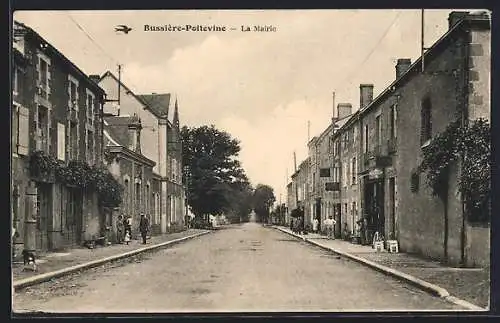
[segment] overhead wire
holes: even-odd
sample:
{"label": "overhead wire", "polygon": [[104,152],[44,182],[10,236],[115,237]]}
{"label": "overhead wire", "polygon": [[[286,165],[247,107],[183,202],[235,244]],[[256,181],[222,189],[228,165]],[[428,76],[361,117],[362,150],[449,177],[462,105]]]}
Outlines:
{"label": "overhead wire", "polygon": [[[85,34],[88,39],[103,53],[115,63],[121,66],[122,72],[122,76],[123,78],[123,73],[124,65],[119,62],[121,61],[118,60],[113,56],[108,53],[91,35],[87,32],[83,26],[79,23],[68,13],[67,12],[67,17],[72,21],[81,32]],[[135,85],[135,84],[128,79],[127,80],[127,84],[132,85],[136,90],[140,88]]]}
{"label": "overhead wire", "polygon": [[399,11],[395,17],[378,40],[373,48],[372,48],[361,62],[360,64],[357,64],[350,74],[339,82],[337,86],[343,86],[341,85],[347,82],[344,87],[340,88],[343,89],[348,85],[351,85],[352,81],[352,79],[360,70],[360,69],[369,59],[375,52],[382,42],[384,40],[403,12]]}

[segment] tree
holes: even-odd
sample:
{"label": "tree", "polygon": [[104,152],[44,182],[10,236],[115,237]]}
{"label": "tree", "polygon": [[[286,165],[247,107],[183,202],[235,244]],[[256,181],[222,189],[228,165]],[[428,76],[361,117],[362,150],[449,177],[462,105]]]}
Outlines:
{"label": "tree", "polygon": [[234,189],[241,182],[248,182],[246,175],[239,162],[236,158],[241,150],[239,141],[226,132],[217,129],[212,125],[189,128],[184,126],[181,131],[181,135],[183,146],[183,159],[184,163],[183,174],[184,183],[186,183],[188,203],[196,217],[204,217],[210,214],[217,215],[222,214],[229,209],[233,199]]}
{"label": "tree", "polygon": [[238,181],[230,184],[231,189],[230,200],[230,204],[227,209],[227,213],[232,223],[233,222],[248,222],[250,213],[252,209],[252,203],[253,189],[248,181]]}
{"label": "tree", "polygon": [[266,222],[268,221],[270,209],[276,200],[273,188],[267,185],[262,184],[258,184],[254,192],[253,197],[253,208],[258,218],[258,222]]}

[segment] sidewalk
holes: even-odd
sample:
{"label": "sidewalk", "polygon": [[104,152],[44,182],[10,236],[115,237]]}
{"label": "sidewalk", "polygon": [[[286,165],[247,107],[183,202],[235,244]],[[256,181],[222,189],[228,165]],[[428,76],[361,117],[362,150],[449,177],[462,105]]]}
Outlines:
{"label": "sidewalk", "polygon": [[37,271],[23,271],[23,265],[22,260],[17,260],[12,263],[12,273],[14,282],[24,279],[64,269],[70,267],[113,256],[151,246],[201,233],[208,230],[189,229],[185,231],[175,233],[153,236],[148,240],[146,245],[143,245],[141,240],[132,240],[129,245],[123,244],[118,244],[107,246],[97,246],[93,249],[89,249],[85,247],[77,247],[61,251],[42,253],[37,255]]}
{"label": "sidewalk", "polygon": [[[485,309],[489,308],[490,288],[490,272],[489,268],[460,268],[448,267],[438,262],[422,258],[415,255],[404,253],[389,253],[386,251],[378,252],[370,246],[363,246],[338,239],[330,240],[321,235],[315,234],[308,234],[301,237],[306,239],[306,241],[344,255],[369,265],[373,262],[378,267],[388,267],[393,271],[397,271],[415,278],[434,285],[439,288],[444,289],[451,295]],[[276,226],[274,228],[295,236],[289,228]]]}

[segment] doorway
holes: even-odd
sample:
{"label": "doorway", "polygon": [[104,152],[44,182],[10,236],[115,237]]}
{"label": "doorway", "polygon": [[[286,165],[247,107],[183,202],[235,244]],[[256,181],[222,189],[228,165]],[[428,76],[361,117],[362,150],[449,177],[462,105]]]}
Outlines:
{"label": "doorway", "polygon": [[64,239],[66,245],[78,245],[81,243],[82,221],[82,214],[83,202],[82,193],[81,189],[73,187],[67,187],[66,192],[67,193],[66,198],[65,226],[64,233]]}
{"label": "doorway", "polygon": [[341,234],[342,220],[341,203],[337,203],[336,205],[335,203],[334,215],[335,213],[334,220],[336,221],[334,233],[335,237],[340,238]]}
{"label": "doorway", "polygon": [[36,221],[37,219],[36,228],[36,250],[47,250],[51,247],[49,245],[48,232],[48,224],[49,218],[52,214],[52,184],[42,183],[37,183],[37,214]]}
{"label": "doorway", "polygon": [[396,239],[396,231],[395,210],[395,178],[393,177],[389,179],[389,205],[390,229],[388,238],[391,239]]}
{"label": "doorway", "polygon": [[385,235],[385,226],[384,203],[384,190],[383,179],[377,179],[379,180],[370,181],[368,180],[365,185],[365,215],[367,219],[368,225],[368,238],[371,242],[376,231],[381,235]]}
{"label": "doorway", "polygon": [[317,229],[319,233],[321,230],[322,215],[321,214],[321,198],[318,198],[316,201],[316,219],[318,219],[318,227]]}

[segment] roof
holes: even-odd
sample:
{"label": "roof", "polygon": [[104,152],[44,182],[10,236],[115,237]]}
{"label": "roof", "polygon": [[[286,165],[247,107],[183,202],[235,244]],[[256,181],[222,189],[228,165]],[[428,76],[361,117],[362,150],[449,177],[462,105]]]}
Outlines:
{"label": "roof", "polygon": [[125,89],[129,93],[137,100],[149,111],[158,118],[162,119],[166,119],[171,127],[171,123],[168,119],[168,114],[170,102],[170,93],[159,94],[153,93],[154,94],[140,95],[136,94],[120,80],[110,71],[108,70],[101,76],[99,81],[101,81],[106,77],[111,77]]}
{"label": "roof", "polygon": [[[349,126],[353,124],[357,119],[359,117],[376,107],[397,88],[401,87],[405,82],[409,80],[413,73],[414,73],[421,68],[422,55],[412,64],[408,68],[402,75],[393,82],[382,92],[368,104],[368,105],[352,114],[340,127],[337,133],[341,130],[345,130]],[[466,22],[490,22],[490,19],[485,15],[476,15],[473,14],[466,16],[459,21],[451,28],[426,51],[423,55],[424,59],[429,59],[439,51],[446,42],[451,39],[454,34],[463,27]]]}
{"label": "roof", "polygon": [[108,140],[107,148],[114,152],[121,152],[144,163],[153,167],[156,163],[143,155],[131,150],[128,148],[130,139],[128,128],[129,124],[137,124],[141,120],[136,116],[112,116],[110,117],[104,117],[104,135]]}
{"label": "roof", "polygon": [[[491,22],[487,15],[479,14],[480,15],[470,14],[461,19],[430,47],[424,52],[423,56],[426,61],[442,49],[444,44],[463,27],[465,23],[476,22],[474,23],[487,22]],[[403,74],[392,83],[388,87],[366,106],[360,110],[360,114],[362,115],[378,105],[380,103],[397,88],[401,87],[404,83],[409,80],[413,73],[420,69],[421,67],[422,56],[420,56]]]}
{"label": "roof", "polygon": [[116,143],[121,146],[128,147],[130,138],[128,132],[128,125],[132,120],[133,117],[123,116],[113,116],[111,117],[104,117],[104,130],[112,139]]}
{"label": "roof", "polygon": [[47,52],[51,52],[66,64],[72,68],[74,72],[76,72],[80,76],[85,79],[87,84],[102,95],[105,95],[105,91],[93,80],[71,61],[47,41],[31,28],[20,22],[14,20],[14,24],[26,29],[27,33],[35,37],[39,41],[46,44],[47,46],[44,51]]}
{"label": "roof", "polygon": [[168,116],[170,101],[171,93],[158,94],[155,93],[151,94],[136,95],[141,98],[152,111],[156,114],[163,116]]}

